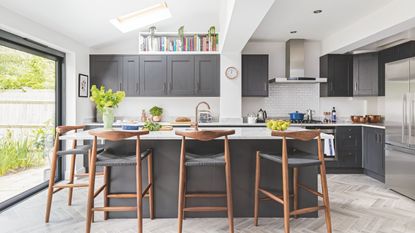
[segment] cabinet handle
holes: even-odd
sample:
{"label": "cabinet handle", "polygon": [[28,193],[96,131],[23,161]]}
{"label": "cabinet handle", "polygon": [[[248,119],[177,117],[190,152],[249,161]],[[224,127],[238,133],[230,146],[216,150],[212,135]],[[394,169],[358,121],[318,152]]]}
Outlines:
{"label": "cabinet handle", "polygon": [[267,89],[267,83],[264,83],[264,91],[268,90]]}
{"label": "cabinet handle", "polygon": [[136,84],[136,93],[138,93],[139,88],[139,84],[137,82]]}
{"label": "cabinet handle", "polygon": [[353,138],[351,137],[353,136],[349,136],[349,139]]}
{"label": "cabinet handle", "polygon": [[170,81],[168,84],[169,91],[173,90],[172,89],[172,85]]}
{"label": "cabinet handle", "polygon": [[163,89],[165,93],[167,92],[166,85],[166,83],[163,83]]}
{"label": "cabinet handle", "polygon": [[200,89],[200,85],[199,81],[196,81],[196,91],[199,91]]}
{"label": "cabinet handle", "polygon": [[119,88],[120,92],[122,89],[122,85],[123,84],[119,83]]}
{"label": "cabinet handle", "polygon": [[356,81],[355,83],[355,91],[357,91],[358,87],[358,83]]}

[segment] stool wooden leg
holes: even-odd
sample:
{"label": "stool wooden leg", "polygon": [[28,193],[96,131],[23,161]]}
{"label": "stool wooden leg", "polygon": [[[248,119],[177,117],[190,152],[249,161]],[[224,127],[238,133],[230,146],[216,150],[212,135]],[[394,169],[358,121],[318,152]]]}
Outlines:
{"label": "stool wooden leg", "polygon": [[178,233],[182,233],[183,219],[183,213],[185,196],[184,192],[185,178],[185,151],[185,140],[183,136],[182,140],[181,151],[180,159],[179,178],[179,186],[178,205]]}
{"label": "stool wooden leg", "polygon": [[[104,184],[105,186],[103,191],[104,191],[103,195],[104,199],[104,207],[108,207],[109,203],[108,193],[109,175],[109,171],[110,167],[105,166],[104,169]],[[104,220],[107,220],[109,215],[109,213],[108,211],[104,211]]]}
{"label": "stool wooden leg", "polygon": [[56,152],[58,150],[55,150],[52,156],[51,165],[49,182],[47,200],[46,213],[45,218],[45,222],[48,223],[50,218],[50,214],[52,201],[53,193],[54,188],[53,187],[55,183],[56,168],[58,159],[58,156]]}
{"label": "stool wooden leg", "polygon": [[[296,210],[298,209],[298,193],[299,187],[298,185],[299,171],[297,167],[294,167],[293,170],[293,203],[293,209]],[[298,218],[298,215],[294,215],[295,218]]]}
{"label": "stool wooden leg", "polygon": [[148,183],[152,185],[151,186],[149,190],[149,212],[150,219],[154,219],[154,195],[154,190],[153,171],[153,153],[151,150],[151,152],[148,156],[147,162],[148,164]]}
{"label": "stool wooden leg", "polygon": [[233,210],[232,188],[231,177],[231,164],[229,152],[229,146],[228,139],[225,135],[225,164],[226,182],[226,186],[227,206],[228,214],[229,232],[232,233],[234,232]]}
{"label": "stool wooden leg", "polygon": [[[67,183],[72,184],[74,183],[75,170],[76,154],[72,154],[71,156],[70,167],[69,182]],[[70,187],[68,191],[68,206],[70,206],[72,205],[73,187]]]}
{"label": "stool wooden leg", "polygon": [[[138,232],[141,233],[143,232],[142,215],[142,199],[143,201],[142,194],[142,168],[141,159],[140,155],[137,155],[136,175],[136,183],[137,203],[137,218],[138,228]],[[139,150],[138,150],[136,151],[141,151]]]}
{"label": "stool wooden leg", "polygon": [[89,181],[88,194],[86,220],[86,233],[90,233],[91,229],[92,220],[94,212],[92,208],[93,208],[94,204],[94,189],[95,185],[96,165],[96,136],[93,143],[93,147],[90,160],[89,169]]}
{"label": "stool wooden leg", "polygon": [[289,220],[290,222],[290,214],[289,185],[288,164],[288,159],[286,145],[286,140],[284,137],[283,141],[282,164],[283,191],[283,195],[284,223],[284,231],[285,233],[289,233],[290,231]]}
{"label": "stool wooden leg", "polygon": [[324,164],[323,163],[320,167],[320,174],[322,189],[323,197],[323,201],[325,208],[325,218],[326,222],[327,232],[330,233],[332,232],[331,219],[330,210],[329,197],[328,190],[326,173]]}
{"label": "stool wooden leg", "polygon": [[255,180],[255,188],[254,199],[255,197],[254,204],[254,225],[257,226],[258,226],[259,205],[259,196],[260,178],[260,172],[261,174],[260,165],[260,155],[258,150],[256,153],[256,168],[255,175],[256,173]]}

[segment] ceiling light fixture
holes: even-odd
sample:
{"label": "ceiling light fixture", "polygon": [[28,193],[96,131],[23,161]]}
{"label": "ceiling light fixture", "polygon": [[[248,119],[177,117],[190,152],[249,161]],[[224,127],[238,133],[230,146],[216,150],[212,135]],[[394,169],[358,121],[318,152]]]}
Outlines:
{"label": "ceiling light fixture", "polygon": [[124,33],[153,24],[160,21],[167,19],[171,17],[170,11],[165,2],[160,3],[144,9],[127,14],[110,20],[113,25],[122,32]]}
{"label": "ceiling light fixture", "polygon": [[317,9],[319,10],[314,10],[313,12],[314,14],[318,14],[322,13],[322,10],[321,10]]}
{"label": "ceiling light fixture", "polygon": [[298,32],[294,30],[295,31],[290,31],[291,34],[296,34]]}

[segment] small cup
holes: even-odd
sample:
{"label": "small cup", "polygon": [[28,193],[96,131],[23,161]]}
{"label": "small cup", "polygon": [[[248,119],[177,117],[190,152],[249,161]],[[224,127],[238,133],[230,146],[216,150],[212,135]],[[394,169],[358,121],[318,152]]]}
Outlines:
{"label": "small cup", "polygon": [[257,119],[257,117],[250,117],[246,118],[248,119],[248,124],[255,124]]}

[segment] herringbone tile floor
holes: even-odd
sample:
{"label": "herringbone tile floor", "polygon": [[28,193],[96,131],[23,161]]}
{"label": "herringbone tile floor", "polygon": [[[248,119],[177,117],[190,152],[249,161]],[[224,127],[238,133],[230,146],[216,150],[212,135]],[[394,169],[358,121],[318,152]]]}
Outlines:
{"label": "herringbone tile floor", "polygon": [[[333,228],[335,233],[415,233],[415,202],[386,189],[383,184],[364,175],[329,175],[329,186],[331,202]],[[75,193],[74,205],[70,207],[66,206],[67,192],[63,191],[55,195],[51,220],[49,224],[43,223],[45,204],[46,192],[42,192],[0,214],[0,233],[39,233],[54,232],[61,233],[84,232],[86,191],[77,189]],[[271,233],[283,232],[283,219],[267,218],[260,219],[260,226],[254,228],[252,219],[243,219],[237,218],[235,222],[236,232],[245,233]],[[228,229],[227,219],[185,219],[184,224],[184,233],[226,233]],[[102,213],[96,213],[96,221],[92,226],[92,232],[100,233],[136,232],[136,221],[132,219],[125,219],[102,221]],[[320,217],[312,219],[291,219],[291,232],[311,233],[318,232],[325,232],[324,213],[320,211]],[[144,223],[145,232],[154,233],[175,233],[177,225],[176,219],[156,219],[151,221],[146,219]]]}

